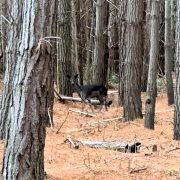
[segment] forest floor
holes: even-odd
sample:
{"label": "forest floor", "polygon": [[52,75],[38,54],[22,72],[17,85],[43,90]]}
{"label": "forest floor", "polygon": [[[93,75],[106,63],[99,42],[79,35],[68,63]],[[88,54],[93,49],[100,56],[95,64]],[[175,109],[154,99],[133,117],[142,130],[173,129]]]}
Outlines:
{"label": "forest floor", "polygon": [[[123,122],[123,119],[105,122],[103,123],[92,123],[107,119],[111,119],[123,116],[123,108],[118,106],[118,95],[109,95],[109,99],[113,99],[113,103],[107,112],[103,109],[101,113],[96,112],[92,113],[88,105],[85,106],[85,111],[96,116],[97,117],[88,117],[78,113],[68,110],[72,108],[77,110],[81,110],[81,103],[68,101],[66,104],[61,104],[56,98],[54,106],[54,125],[53,129],[47,128],[46,144],[45,149],[45,170],[48,180],[129,180],[153,180],[180,179],[180,148],[180,142],[173,140],[173,113],[174,106],[167,106],[167,97],[165,93],[159,93],[156,101],[155,130],[151,130],[144,128],[144,119],[137,119],[131,122]],[[97,148],[97,149],[85,146],[79,142],[80,140],[113,142],[126,143],[131,143],[140,142],[141,144],[136,153],[128,153],[106,149]],[[64,143],[65,138],[70,138],[75,142],[79,144],[79,149],[74,149],[69,142]],[[2,165],[3,151],[3,143],[0,143],[0,169]],[[144,113],[145,105],[145,93],[142,93],[143,111]],[[141,170],[138,172],[133,172],[132,169],[138,169],[140,168],[145,168],[145,170]],[[157,145],[157,151],[153,152],[152,149],[152,145]],[[58,134],[56,134],[57,131],[65,119],[66,119]]]}

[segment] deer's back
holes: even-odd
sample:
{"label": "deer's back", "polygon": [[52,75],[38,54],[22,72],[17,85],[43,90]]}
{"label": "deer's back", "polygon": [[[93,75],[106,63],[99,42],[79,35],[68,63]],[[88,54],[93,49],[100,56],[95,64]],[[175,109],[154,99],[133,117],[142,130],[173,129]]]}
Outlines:
{"label": "deer's back", "polygon": [[96,97],[101,95],[103,96],[107,96],[107,88],[104,86],[100,84],[93,84],[91,85],[85,85],[81,86],[82,91],[85,93],[86,97]]}

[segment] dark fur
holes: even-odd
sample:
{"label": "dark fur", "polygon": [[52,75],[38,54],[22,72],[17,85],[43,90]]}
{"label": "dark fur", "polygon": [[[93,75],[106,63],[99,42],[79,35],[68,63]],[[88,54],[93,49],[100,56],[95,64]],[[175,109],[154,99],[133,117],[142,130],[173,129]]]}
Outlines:
{"label": "dark fur", "polygon": [[90,98],[92,98],[96,97],[100,102],[100,107],[99,111],[103,110],[102,109],[102,107],[104,104],[107,111],[106,96],[107,98],[107,88],[104,86],[100,84],[96,84],[86,85],[79,86],[77,82],[76,81],[76,80],[78,76],[77,74],[73,77],[72,77],[68,75],[67,76],[71,83],[74,87],[76,91],[79,95],[82,100],[82,108],[84,109],[85,104],[85,100],[88,100],[88,102],[92,110],[93,111]]}

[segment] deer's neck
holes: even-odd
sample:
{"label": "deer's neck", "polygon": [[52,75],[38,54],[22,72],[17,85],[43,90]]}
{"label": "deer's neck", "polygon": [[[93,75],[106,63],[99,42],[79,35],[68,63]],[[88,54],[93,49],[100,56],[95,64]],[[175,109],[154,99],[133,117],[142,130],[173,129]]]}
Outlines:
{"label": "deer's neck", "polygon": [[77,93],[80,94],[82,91],[81,87],[76,83],[75,83],[74,87]]}

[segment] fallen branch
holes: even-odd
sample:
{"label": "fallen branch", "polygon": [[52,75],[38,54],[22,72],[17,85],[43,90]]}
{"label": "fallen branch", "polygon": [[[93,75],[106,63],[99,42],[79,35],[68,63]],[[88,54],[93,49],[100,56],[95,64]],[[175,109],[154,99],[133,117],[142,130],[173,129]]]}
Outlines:
{"label": "fallen branch", "polygon": [[79,149],[79,145],[77,144],[76,146],[70,138],[66,138],[66,140],[64,140],[64,142],[65,144],[68,140],[72,146],[76,149]]}
{"label": "fallen branch", "polygon": [[[81,98],[77,98],[73,97],[61,96],[54,88],[54,91],[58,97],[60,101],[60,102],[64,103],[66,101],[64,100],[69,100],[73,101],[82,102],[82,99]],[[91,99],[91,104],[93,104],[100,105],[100,104],[99,100]],[[112,104],[112,100],[108,99],[107,99],[105,103],[108,107],[109,106]],[[86,103],[89,103],[87,102],[89,101],[85,100]]]}
{"label": "fallen branch", "polygon": [[82,144],[93,148],[99,148],[112,149],[114,150],[127,152],[134,153],[137,151],[137,146],[141,145],[142,144],[138,142],[136,143],[132,143],[126,144],[128,143],[123,143],[107,142],[102,142],[86,141],[80,141]]}
{"label": "fallen branch", "polygon": [[166,152],[169,152],[180,149],[180,147],[175,147],[175,148],[168,150],[164,151]]}
{"label": "fallen branch", "polygon": [[141,167],[143,168],[139,168],[133,169],[129,172],[131,173],[137,172],[148,169],[145,167]]}
{"label": "fallen branch", "polygon": [[64,101],[61,97],[59,93],[54,89],[54,91],[58,97],[60,101],[60,102],[64,103]]}
{"label": "fallen branch", "polygon": [[[162,111],[155,111],[155,113],[165,112],[168,111],[166,112],[174,111],[174,109],[168,109],[170,110]],[[141,113],[144,115],[145,115],[145,113]]]}
{"label": "fallen branch", "polygon": [[108,94],[118,94],[118,91],[109,91]]}
{"label": "fallen branch", "polygon": [[57,131],[56,133],[57,135],[64,124],[67,119],[67,118],[69,114],[69,110],[65,119]]}
{"label": "fallen branch", "polygon": [[86,128],[77,129],[66,131],[64,132],[67,133],[80,132],[86,130],[91,130],[97,128],[95,127],[88,127]]}
{"label": "fallen branch", "polygon": [[74,110],[73,109],[69,109],[69,111],[70,111],[82,114],[88,116],[92,117],[96,117],[96,116],[91,114],[80,111]]}
{"label": "fallen branch", "polygon": [[97,124],[101,123],[106,122],[117,120],[119,120],[123,118],[124,117],[119,117],[117,118],[109,119],[103,120],[96,122],[92,122],[92,124]]}

